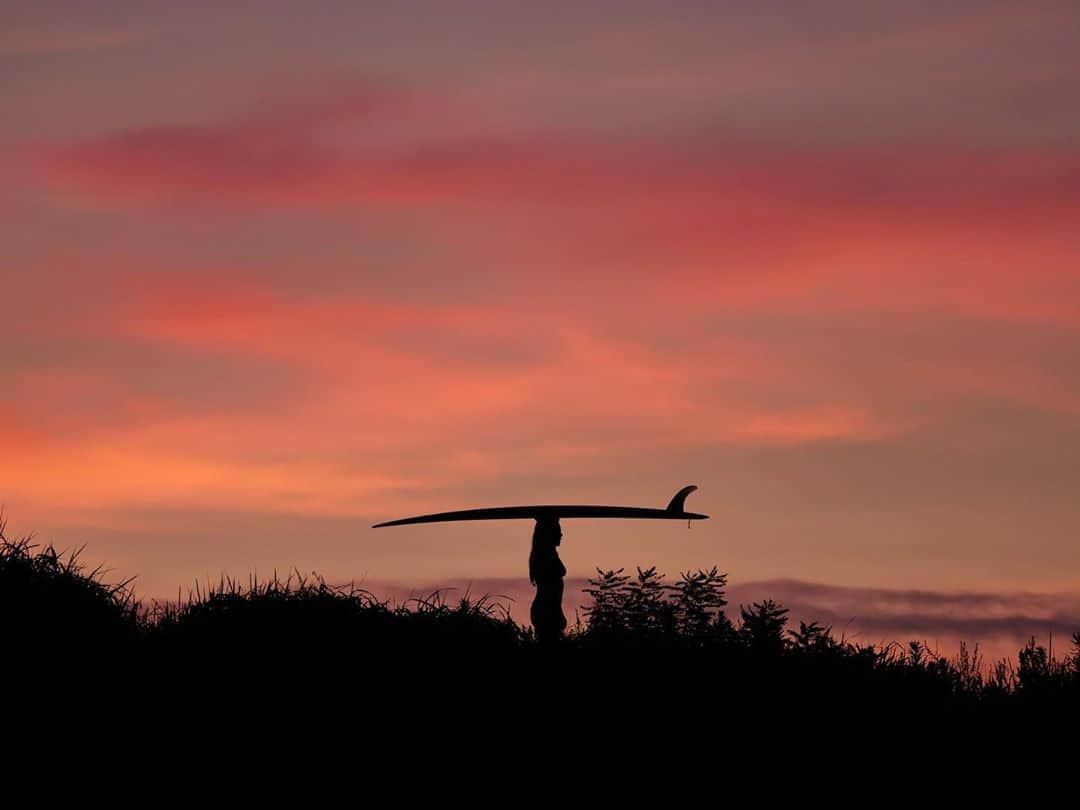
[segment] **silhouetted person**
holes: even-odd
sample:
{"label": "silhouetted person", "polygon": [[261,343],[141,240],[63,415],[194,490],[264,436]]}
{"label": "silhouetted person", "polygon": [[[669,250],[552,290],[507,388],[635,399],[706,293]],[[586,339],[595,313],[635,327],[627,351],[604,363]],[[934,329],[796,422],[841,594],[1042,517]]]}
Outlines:
{"label": "silhouetted person", "polygon": [[541,517],[536,520],[529,562],[530,580],[536,587],[536,595],[532,604],[530,616],[538,641],[542,644],[548,644],[558,640],[567,625],[567,621],[562,610],[562,601],[566,569],[556,551],[561,542],[562,532],[558,518]]}

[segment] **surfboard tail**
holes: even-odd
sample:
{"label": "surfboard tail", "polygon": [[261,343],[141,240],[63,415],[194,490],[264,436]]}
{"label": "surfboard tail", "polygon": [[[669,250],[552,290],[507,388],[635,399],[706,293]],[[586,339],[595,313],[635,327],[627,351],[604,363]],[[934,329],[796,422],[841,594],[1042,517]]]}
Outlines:
{"label": "surfboard tail", "polygon": [[687,496],[699,488],[695,485],[688,485],[678,491],[672,498],[667,507],[667,511],[674,513],[681,514],[685,513],[685,503]]}

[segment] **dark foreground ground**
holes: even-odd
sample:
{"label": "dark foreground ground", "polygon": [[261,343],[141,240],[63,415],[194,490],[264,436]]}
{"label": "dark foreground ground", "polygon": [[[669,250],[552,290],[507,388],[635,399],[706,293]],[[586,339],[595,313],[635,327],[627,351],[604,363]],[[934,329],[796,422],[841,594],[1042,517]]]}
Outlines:
{"label": "dark foreground ground", "polygon": [[725,576],[715,570],[686,574],[670,585],[653,570],[599,574],[589,592],[594,601],[582,625],[570,628],[561,643],[545,648],[495,604],[482,599],[447,602],[438,595],[394,607],[364,591],[297,577],[240,583],[224,580],[211,589],[199,588],[180,604],[140,604],[126,584],[110,585],[80,565],[76,555],[0,536],[0,653],[7,675],[25,679],[42,675],[65,682],[85,700],[89,683],[103,700],[125,695],[162,700],[164,680],[193,694],[250,698],[265,710],[302,713],[312,706],[347,702],[350,721],[397,713],[403,718],[496,715],[530,720],[583,716],[603,726],[606,717],[639,718],[643,730],[663,716],[691,716],[706,728],[741,712],[780,715],[818,725],[843,714],[886,724],[920,723],[944,715],[1006,719],[1042,715],[1071,717],[1080,703],[1080,633],[1069,656],[1053,660],[1034,641],[1019,651],[1016,660],[986,663],[962,648],[951,658],[934,656],[918,643],[866,646],[838,640],[829,629],[814,625],[789,626],[786,609],[770,601],[757,603],[730,619],[724,611]]}

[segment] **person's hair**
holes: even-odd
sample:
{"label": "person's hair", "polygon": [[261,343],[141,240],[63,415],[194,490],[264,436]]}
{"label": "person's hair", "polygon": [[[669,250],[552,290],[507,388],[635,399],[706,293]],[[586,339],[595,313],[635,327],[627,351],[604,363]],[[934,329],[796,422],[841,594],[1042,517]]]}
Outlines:
{"label": "person's hair", "polygon": [[529,566],[530,582],[535,584],[542,559],[551,555],[555,548],[555,541],[558,537],[559,527],[559,518],[541,517],[536,520],[533,534],[531,551],[529,558]]}

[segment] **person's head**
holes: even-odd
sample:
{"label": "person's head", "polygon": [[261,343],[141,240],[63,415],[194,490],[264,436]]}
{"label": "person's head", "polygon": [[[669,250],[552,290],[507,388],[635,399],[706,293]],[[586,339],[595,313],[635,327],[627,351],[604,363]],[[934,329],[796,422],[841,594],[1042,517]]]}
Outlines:
{"label": "person's head", "polygon": [[542,516],[536,520],[533,537],[533,550],[553,549],[561,544],[562,532],[558,517]]}
{"label": "person's head", "polygon": [[556,553],[555,548],[560,544],[562,534],[560,525],[557,517],[542,516],[536,520],[533,536],[532,549],[529,558],[530,580],[535,584],[544,564],[544,560],[549,559],[551,555]]}

